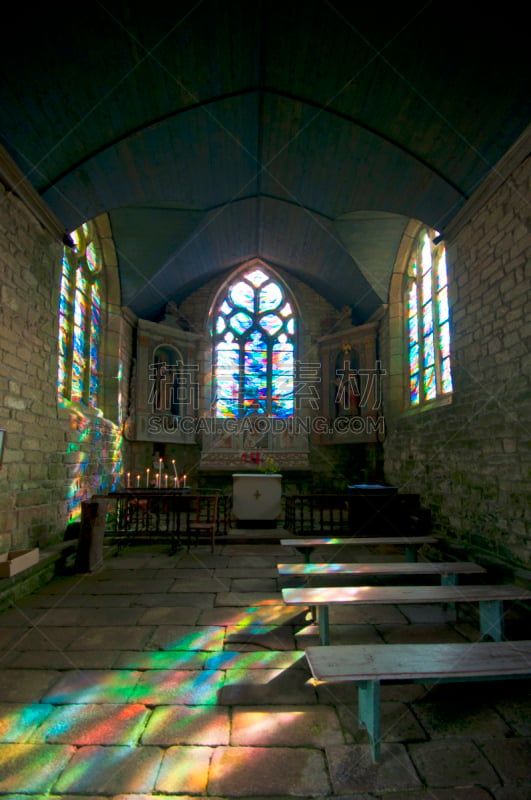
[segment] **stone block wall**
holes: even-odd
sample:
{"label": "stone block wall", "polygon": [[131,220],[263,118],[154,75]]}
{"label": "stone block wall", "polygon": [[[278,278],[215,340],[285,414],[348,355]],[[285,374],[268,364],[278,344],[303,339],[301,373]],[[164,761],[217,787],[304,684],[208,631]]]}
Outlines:
{"label": "stone block wall", "polygon": [[[2,187],[0,193],[0,427],[7,430],[3,462],[0,472],[0,552],[48,544],[63,538],[69,522],[78,517],[81,501],[110,485],[120,454],[120,431],[116,418],[110,421],[96,414],[85,414],[78,408],[57,405],[57,368],[58,306],[62,252],[62,244],[45,231],[22,202]],[[119,353],[119,336],[114,318],[109,327],[114,331],[114,354]]]}
{"label": "stone block wall", "polygon": [[[423,504],[432,510],[435,531],[457,540],[492,559],[528,567],[531,563],[531,494],[530,485],[531,378],[530,361],[531,320],[531,246],[529,201],[531,178],[531,159],[522,157],[502,181],[500,169],[483,191],[469,215],[461,214],[459,225],[449,231],[447,241],[451,302],[453,395],[451,404],[415,413],[401,413],[395,398],[390,398],[390,382],[386,387],[386,417],[385,468],[387,480],[405,491],[420,492]],[[389,317],[382,332],[383,358],[396,359],[390,334],[394,321]]]}

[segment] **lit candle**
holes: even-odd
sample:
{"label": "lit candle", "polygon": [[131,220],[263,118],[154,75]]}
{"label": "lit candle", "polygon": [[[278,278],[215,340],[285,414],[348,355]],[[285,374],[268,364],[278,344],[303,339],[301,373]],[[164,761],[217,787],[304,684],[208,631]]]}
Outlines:
{"label": "lit candle", "polygon": [[183,479],[183,488],[186,488],[186,476],[187,478],[186,474],[184,474]]}
{"label": "lit candle", "polygon": [[142,477],[138,474],[136,478],[136,488],[139,488],[140,486],[140,477]]}
{"label": "lit candle", "polygon": [[162,468],[162,458],[159,458],[159,464],[158,477],[157,488],[161,489],[162,487],[162,476],[161,472]]}
{"label": "lit candle", "polygon": [[175,476],[178,477],[177,474],[175,463],[175,459],[172,459],[172,462],[174,473]]}
{"label": "lit candle", "polygon": [[165,477],[165,488],[168,488],[168,474],[166,474]]}
{"label": "lit candle", "polygon": [[130,488],[130,473],[128,472],[126,476],[126,488]]}
{"label": "lit candle", "polygon": [[178,488],[178,477],[176,474],[174,477],[174,488]]}
{"label": "lit candle", "polygon": [[150,473],[150,469],[148,467],[146,470],[146,488],[149,488]]}

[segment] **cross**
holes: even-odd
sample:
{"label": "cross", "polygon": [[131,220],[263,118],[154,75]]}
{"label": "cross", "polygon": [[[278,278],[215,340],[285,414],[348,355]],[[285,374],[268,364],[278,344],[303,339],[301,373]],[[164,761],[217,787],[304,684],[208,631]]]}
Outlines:
{"label": "cross", "polygon": [[256,500],[258,500],[261,495],[260,490],[259,492],[258,488],[254,494]]}

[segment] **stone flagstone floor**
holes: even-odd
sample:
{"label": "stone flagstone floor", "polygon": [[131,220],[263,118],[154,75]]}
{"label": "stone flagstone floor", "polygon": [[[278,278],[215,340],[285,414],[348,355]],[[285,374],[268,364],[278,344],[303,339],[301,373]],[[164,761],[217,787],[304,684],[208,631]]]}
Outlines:
{"label": "stone flagstone floor", "polygon": [[[35,798],[147,800],[151,798],[248,798],[358,800],[531,800],[531,681],[448,684],[430,688],[417,685],[386,685],[382,691],[382,762],[371,764],[366,732],[358,730],[356,688],[312,684],[303,648],[320,642],[303,609],[283,606],[279,588],[289,584],[277,576],[276,563],[302,560],[299,554],[278,544],[223,544],[221,539],[214,554],[202,546],[168,555],[167,545],[135,546],[107,560],[95,574],[62,576],[0,615],[0,798]],[[449,611],[430,606],[331,609],[331,642],[477,641],[478,629],[472,613],[455,620]],[[529,638],[529,621],[507,609],[508,638]],[[375,560],[374,553],[350,553],[344,546],[334,560]],[[404,557],[389,548],[384,560]]]}

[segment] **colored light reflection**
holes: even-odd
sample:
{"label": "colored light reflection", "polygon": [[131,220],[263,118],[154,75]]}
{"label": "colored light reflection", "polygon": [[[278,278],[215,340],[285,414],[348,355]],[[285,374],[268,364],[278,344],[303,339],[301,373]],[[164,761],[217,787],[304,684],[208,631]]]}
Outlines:
{"label": "colored light reflection", "polygon": [[71,519],[77,519],[80,515],[82,502],[98,494],[104,494],[117,488],[123,468],[122,463],[122,438],[120,428],[107,420],[84,416],[81,411],[71,409],[69,432],[70,441],[67,450],[66,458],[69,468],[70,481],[66,500],[68,512]]}
{"label": "colored light reflection", "polygon": [[[70,670],[57,678],[39,704],[19,705],[0,721],[0,740],[18,742],[27,738],[64,748],[64,763],[54,760],[54,769],[48,774],[42,746],[36,745],[4,763],[0,754],[1,791],[33,791],[49,793],[97,795],[120,782],[120,792],[147,792],[155,786],[166,793],[205,791],[210,755],[206,748],[191,760],[189,746],[180,758],[166,758],[157,747],[139,748],[141,744],[230,744],[219,737],[228,734],[228,705],[219,697],[225,687],[237,688],[251,670],[260,670],[256,685],[274,684],[284,672],[305,659],[302,651],[261,650],[254,652],[223,650],[231,626],[246,631],[250,639],[285,623],[294,610],[275,600],[242,607],[229,608],[224,625],[179,633],[165,643],[172,651],[137,651],[132,656],[132,661],[142,657],[142,668],[102,669]],[[282,713],[282,729],[298,716]],[[29,776],[39,770],[39,783]]]}

